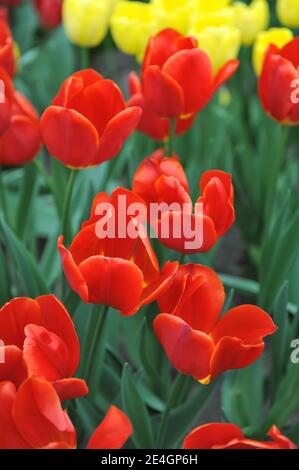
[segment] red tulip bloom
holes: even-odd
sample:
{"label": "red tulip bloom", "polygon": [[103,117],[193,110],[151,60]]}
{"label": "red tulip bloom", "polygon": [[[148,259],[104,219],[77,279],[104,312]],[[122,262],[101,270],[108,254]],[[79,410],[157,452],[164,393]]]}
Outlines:
{"label": "red tulip bloom", "polygon": [[8,8],[6,7],[2,7],[1,5],[0,10],[0,19],[5,21],[7,24],[9,20],[9,15]]}
{"label": "red tulip bloom", "polygon": [[15,73],[16,67],[16,62],[14,52],[14,47],[12,35],[9,27],[7,23],[4,19],[0,19],[0,67],[4,68],[8,74],[12,77]]}
{"label": "red tulip bloom", "polygon": [[[139,131],[144,134],[155,140],[164,141],[168,139],[170,134],[170,123],[169,119],[161,117],[153,111],[150,103],[146,103],[142,91],[140,79],[133,71],[129,76],[129,90],[130,98],[128,102],[128,106],[139,106],[142,110],[142,114],[138,126]],[[175,133],[177,136],[187,131],[192,125],[197,115],[193,114],[188,117],[182,117],[176,120]]]}
{"label": "red tulip bloom", "polygon": [[230,174],[217,170],[206,171],[202,176],[199,183],[201,195],[198,199],[194,211],[186,177],[183,169],[176,157],[163,158],[163,151],[158,151],[143,161],[135,173],[133,181],[133,191],[145,200],[149,210],[152,203],[160,204],[165,202],[169,207],[163,206],[158,214],[156,220],[150,220],[161,243],[170,248],[183,253],[205,252],[211,249],[217,242],[219,237],[223,236],[230,228],[235,221],[234,200],[234,192]]}
{"label": "red tulip bloom", "polygon": [[298,96],[299,78],[299,38],[297,37],[280,49],[273,45],[269,46],[264,62],[262,72],[259,79],[259,94],[261,102],[266,112],[274,119],[280,123],[290,125],[299,123],[299,100]]}
{"label": "red tulip bloom", "polygon": [[183,168],[177,157],[164,157],[164,150],[159,149],[141,163],[134,176],[133,183],[133,191],[137,194],[148,204],[162,201],[161,200],[161,195],[159,191],[159,180],[165,178],[172,178],[178,181],[178,182],[187,193],[189,193],[188,181]]}
{"label": "red tulip bloom", "polygon": [[62,6],[63,0],[33,0],[33,4],[39,16],[41,22],[43,26],[50,28],[55,28],[61,24],[62,18]]}
{"label": "red tulip bloom", "polygon": [[172,284],[166,293],[158,299],[160,310],[167,313],[160,313],[154,321],[154,330],[168,357],[173,366],[183,374],[190,375],[200,382],[207,384],[221,373],[230,369],[237,369],[245,367],[257,360],[264,350],[263,338],[275,332],[277,328],[270,317],[261,309],[252,305],[244,305],[231,309],[220,318],[224,303],[224,289],[218,276],[210,269],[203,266],[190,264],[179,268]]}
{"label": "red tulip bloom", "polygon": [[[17,391],[12,382],[0,382],[0,430],[0,449],[76,449],[76,431],[66,412],[62,408],[59,398],[53,386],[47,381],[32,377],[25,381]],[[117,449],[122,447],[133,431],[130,421],[118,408],[111,406],[106,416],[90,438],[87,448],[94,449]]]}
{"label": "red tulip bloom", "polygon": [[32,104],[20,93],[15,90],[10,109],[10,118],[9,125],[7,129],[0,138],[0,165],[11,166],[16,166],[25,164],[35,158],[39,151],[42,144],[39,125],[39,118]]}
{"label": "red tulip bloom", "polygon": [[[126,213],[128,205],[135,203],[144,208],[144,202],[133,193],[120,187],[113,192],[111,197],[105,193],[100,193],[94,201],[90,220],[84,224],[82,230],[76,235],[68,251],[63,244],[63,236],[59,237],[58,246],[62,261],[64,272],[71,287],[81,298],[86,303],[105,304],[117,309],[124,315],[131,315],[137,312],[140,307],[153,301],[169,287],[178,264],[167,262],[161,271],[159,267],[157,259],[149,241],[144,227],[137,218],[125,216],[123,228],[127,228],[129,222],[132,229],[136,231],[135,239],[126,231],[120,235],[118,220]],[[114,233],[101,236],[96,233],[105,225],[113,227]],[[105,214],[97,215],[97,209],[102,203],[109,204]],[[125,206],[119,209],[119,202],[123,198]]]}
{"label": "red tulip bloom", "polygon": [[0,322],[1,338],[5,345],[4,351],[5,357],[5,363],[0,365],[0,381],[12,381],[18,388],[27,376],[35,376],[52,382],[62,401],[87,394],[88,389],[84,381],[73,377],[79,365],[80,351],[79,341],[72,320],[64,307],[53,295],[39,296],[35,300],[28,298],[15,298],[3,306],[0,311]]}
{"label": "red tulip bloom", "polygon": [[200,426],[195,429],[185,438],[183,446],[184,449],[269,449],[295,449],[297,448],[293,442],[281,434],[280,430],[274,425],[269,429],[268,436],[273,440],[261,441],[253,440],[246,438],[240,428],[234,424],[222,423],[211,423]]}
{"label": "red tulip bloom", "polygon": [[219,87],[234,74],[238,67],[238,61],[234,60],[227,62],[214,78],[213,75],[211,61],[205,52],[197,48],[197,42],[194,38],[186,37],[171,29],[166,29],[150,39],[142,66],[142,93],[144,97],[145,105],[152,109],[158,116],[171,119],[188,118],[205,107]]}
{"label": "red tulip bloom", "polygon": [[97,165],[116,156],[121,149],[125,141],[136,128],[141,115],[141,109],[137,107],[127,107],[119,87],[112,80],[106,80],[94,70],[90,69],[76,72],[64,82],[58,94],[53,101],[51,106],[46,109],[41,119],[41,130],[44,143],[51,154],[67,166],[75,168],[83,168]]}

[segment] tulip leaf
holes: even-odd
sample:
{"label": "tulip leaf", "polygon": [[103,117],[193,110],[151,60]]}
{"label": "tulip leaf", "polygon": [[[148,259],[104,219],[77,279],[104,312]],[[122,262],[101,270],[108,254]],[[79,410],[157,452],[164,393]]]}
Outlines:
{"label": "tulip leaf", "polygon": [[149,414],[136,386],[134,380],[127,364],[125,364],[122,375],[121,384],[121,393],[124,410],[130,419],[134,428],[134,432],[132,439],[137,448],[150,449],[154,446],[152,429]]}
{"label": "tulip leaf", "polygon": [[[7,247],[7,252],[14,261],[17,268],[16,274],[21,283],[23,295],[34,297],[44,294],[48,294],[49,290],[45,282],[33,257],[26,248],[14,234],[5,222],[4,218],[0,214],[0,228]],[[21,294],[18,288],[18,294]]]}

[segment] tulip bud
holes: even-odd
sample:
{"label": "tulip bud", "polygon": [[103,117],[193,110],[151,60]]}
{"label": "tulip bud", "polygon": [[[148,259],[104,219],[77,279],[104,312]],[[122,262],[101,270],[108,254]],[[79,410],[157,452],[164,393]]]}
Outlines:
{"label": "tulip bud", "polygon": [[269,45],[272,44],[276,45],[278,48],[282,48],[286,44],[292,40],[293,36],[292,31],[286,28],[270,28],[269,30],[265,31],[259,33],[253,47],[253,56],[252,58],[253,62],[253,66],[257,76],[259,76],[262,70],[265,54]]}
{"label": "tulip bud", "polygon": [[284,25],[293,28],[298,28],[299,26],[299,5],[297,0],[277,0],[276,6],[276,10],[279,21]]}
{"label": "tulip bud", "polygon": [[237,2],[233,4],[232,8],[234,16],[234,23],[237,28],[241,30],[242,38],[242,44],[246,46],[251,45],[254,41],[257,34],[267,28],[269,21],[269,15],[270,17],[268,1],[264,0],[253,0],[251,4],[247,5],[242,2]]}
{"label": "tulip bud", "polygon": [[100,44],[108,31],[109,21],[112,5],[112,0],[65,0],[63,3],[63,22],[66,34],[70,41],[79,46],[84,47],[94,47]]}

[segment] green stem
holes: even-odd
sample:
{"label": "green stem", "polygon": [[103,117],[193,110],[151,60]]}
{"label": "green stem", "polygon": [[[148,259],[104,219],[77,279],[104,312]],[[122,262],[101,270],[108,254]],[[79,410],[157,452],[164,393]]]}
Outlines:
{"label": "green stem", "polygon": [[88,69],[90,65],[90,52],[88,47],[82,47],[80,48],[81,56],[81,69]]}
{"label": "green stem", "polygon": [[38,172],[42,177],[48,190],[52,193],[55,194],[54,186],[51,179],[45,169],[38,157],[31,162],[35,165],[36,169]]}
{"label": "green stem", "polygon": [[69,216],[72,196],[76,175],[78,170],[71,170],[68,181],[67,186],[64,202],[62,219],[61,232],[64,235],[65,239],[65,243],[69,243],[71,235],[71,230]]}
{"label": "green stem", "polygon": [[0,210],[1,212],[1,208],[4,216],[5,221],[8,223],[8,210],[6,196],[5,191],[5,187],[3,179],[3,169],[0,165],[0,200],[1,204]]}
{"label": "green stem", "polygon": [[171,413],[176,404],[178,399],[181,395],[182,390],[184,387],[185,381],[189,378],[179,373],[177,376],[172,388],[163,414],[158,432],[156,444],[158,449],[163,449],[164,445],[165,433],[166,433],[168,421]]}
{"label": "green stem", "polygon": [[[91,315],[89,323],[87,329],[85,340],[85,346],[87,353],[87,357],[85,365],[85,371],[84,375],[88,383],[92,379],[93,375],[93,367],[97,345],[101,342],[106,321],[109,306],[103,305],[100,310],[98,305],[94,305]],[[98,367],[102,366],[99,363]]]}
{"label": "green stem", "polygon": [[175,144],[174,146],[175,140],[175,139],[176,119],[170,119],[169,124],[170,125],[169,136],[168,146],[169,156],[173,156],[173,155],[175,151]]}
{"label": "green stem", "polygon": [[277,151],[271,157],[271,167],[269,164],[269,171],[270,175],[269,180],[268,191],[266,200],[265,213],[265,223],[266,231],[271,221],[276,195],[280,172],[285,155],[284,151],[288,133],[288,128],[280,125],[280,132],[279,139],[277,147]]}

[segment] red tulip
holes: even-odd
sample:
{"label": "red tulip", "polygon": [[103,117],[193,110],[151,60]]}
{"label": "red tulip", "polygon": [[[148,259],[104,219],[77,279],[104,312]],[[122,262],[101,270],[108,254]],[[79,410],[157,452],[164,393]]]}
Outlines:
{"label": "red tulip", "polygon": [[0,310],[0,322],[1,338],[5,345],[5,363],[0,365],[0,381],[8,380],[13,382],[18,388],[27,376],[35,376],[52,382],[62,401],[86,394],[88,390],[84,380],[72,378],[79,366],[80,348],[78,338],[72,320],[63,305],[52,295],[40,296],[34,300],[29,298],[15,298],[3,306]]}
{"label": "red tulip", "polygon": [[156,35],[149,42],[142,66],[142,92],[144,97],[145,105],[160,117],[174,119],[182,118],[187,119],[204,108],[218,88],[235,73],[238,66],[238,61],[234,60],[227,62],[215,77],[213,77],[211,61],[205,52],[197,48],[197,41],[193,38],[185,37],[171,29],[166,29]]}
{"label": "red tulip", "polygon": [[10,110],[10,119],[9,126],[0,138],[0,164],[7,166],[16,166],[25,164],[35,158],[39,151],[42,144],[39,126],[39,118],[34,108],[28,100],[20,93],[15,90]]}
{"label": "red tulip", "polygon": [[44,143],[51,154],[67,166],[75,168],[81,168],[97,165],[116,156],[121,149],[125,141],[135,129],[142,113],[140,107],[127,107],[119,87],[112,80],[106,80],[94,70],[90,69],[75,73],[65,81],[51,106],[46,109],[41,119],[41,130]]}
{"label": "red tulip", "polygon": [[[139,78],[134,71],[129,76],[129,90],[130,98],[128,102],[128,106],[139,106],[142,110],[142,114],[138,126],[139,131],[155,140],[165,141],[169,138],[170,132],[170,123],[169,119],[161,117],[154,112],[150,104],[146,103],[143,95]],[[190,117],[182,117],[176,120],[175,133],[177,136],[187,131],[192,125],[196,116],[194,113]]]}
{"label": "red tulip", "polygon": [[[0,119],[0,139],[4,132],[9,128],[11,119],[13,100],[14,102],[14,87],[12,82],[9,76],[5,70],[0,65],[0,104],[1,108]],[[1,163],[1,156],[0,158],[0,165]]]}
{"label": "red tulip", "polygon": [[269,46],[264,62],[262,72],[259,79],[259,94],[262,105],[267,113],[274,119],[280,123],[290,125],[299,123],[299,100],[298,96],[299,80],[299,59],[299,38],[297,37],[280,49],[273,45]]}
{"label": "red tulip", "polygon": [[[158,151],[143,161],[135,173],[133,181],[133,191],[144,199],[150,212],[152,203],[160,204],[165,202],[169,206],[175,202],[176,206],[162,208],[156,219],[151,221],[158,237],[162,244],[177,251],[185,253],[204,252],[210,250],[217,242],[219,237],[223,236],[230,228],[235,221],[234,202],[234,193],[230,174],[217,170],[206,171],[202,176],[199,183],[202,196],[198,198],[197,203],[202,205],[202,213],[197,210],[193,211],[193,205],[189,193],[188,183],[183,169],[176,157],[168,158],[163,158],[163,151]],[[188,228],[191,233],[186,233]]]}
{"label": "red tulip", "polygon": [[[76,431],[66,412],[62,408],[59,398],[53,386],[47,381],[31,377],[23,383],[17,391],[12,382],[0,382],[0,430],[0,449],[74,449],[76,445]],[[118,408],[111,406],[104,419],[90,438],[87,448],[92,449],[116,449],[121,448],[133,432],[129,419]]]}
{"label": "red tulip", "polygon": [[[117,309],[124,315],[131,315],[137,312],[140,307],[154,300],[169,287],[178,264],[167,262],[160,272],[157,259],[152,249],[145,230],[140,221],[130,216],[126,216],[124,221],[126,229],[129,222],[136,233],[136,237],[132,239],[126,231],[122,235],[119,231],[118,219],[126,213],[128,205],[136,202],[139,206],[144,207],[143,201],[133,193],[119,187],[113,192],[111,197],[104,193],[99,194],[94,201],[90,220],[84,224],[81,231],[77,234],[68,251],[63,244],[63,236],[59,237],[58,246],[62,261],[64,272],[71,287],[81,298],[86,303],[105,304]],[[96,230],[111,223],[115,230],[111,237],[107,236],[99,237]],[[110,205],[106,215],[96,215],[96,209],[102,202]],[[126,206],[119,210],[118,205],[123,197]],[[115,217],[111,213],[115,211]]]}
{"label": "red tulip", "polygon": [[138,168],[134,176],[133,183],[133,191],[137,194],[148,204],[158,202],[162,199],[159,193],[159,179],[165,177],[171,177],[177,180],[184,190],[189,194],[189,188],[187,179],[184,170],[177,157],[164,157],[164,151],[160,149],[155,152],[149,157],[144,160]]}
{"label": "red tulip", "polygon": [[259,441],[247,439],[239,427],[233,424],[223,423],[211,423],[200,426],[195,429],[185,438],[183,446],[184,449],[269,449],[295,449],[297,448],[293,442],[281,434],[280,430],[274,425],[269,429],[268,436],[273,440],[263,441]]}
{"label": "red tulip", "polygon": [[41,22],[45,27],[52,28],[56,28],[61,23],[62,19],[62,6],[63,0],[33,0],[33,4],[39,16]]}
{"label": "red tulip", "polygon": [[8,74],[12,77],[15,73],[16,69],[16,62],[14,52],[14,47],[12,35],[9,27],[7,23],[4,19],[0,19],[0,67],[4,68]]}
{"label": "red tulip", "polygon": [[211,269],[198,265],[187,265],[179,267],[172,284],[166,293],[158,299],[160,310],[167,313],[160,313],[154,321],[154,330],[168,357],[173,366],[183,374],[190,375],[203,383],[208,383],[224,371],[231,369],[237,369],[245,367],[257,360],[264,350],[263,338],[275,332],[277,328],[270,317],[260,308],[250,305],[243,305],[230,310],[220,318],[224,303],[224,289],[218,276]]}

